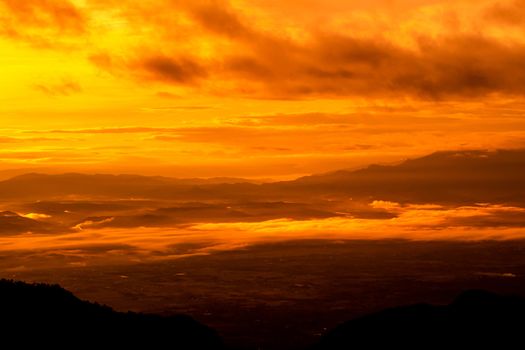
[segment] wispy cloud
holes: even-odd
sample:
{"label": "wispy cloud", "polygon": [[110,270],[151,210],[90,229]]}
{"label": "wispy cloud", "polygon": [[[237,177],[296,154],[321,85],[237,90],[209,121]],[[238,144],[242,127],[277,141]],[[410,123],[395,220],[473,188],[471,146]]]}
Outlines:
{"label": "wispy cloud", "polygon": [[59,82],[54,84],[44,83],[34,85],[34,89],[43,93],[50,96],[67,96],[78,93],[82,92],[83,90],[80,84],[70,79],[63,79]]}

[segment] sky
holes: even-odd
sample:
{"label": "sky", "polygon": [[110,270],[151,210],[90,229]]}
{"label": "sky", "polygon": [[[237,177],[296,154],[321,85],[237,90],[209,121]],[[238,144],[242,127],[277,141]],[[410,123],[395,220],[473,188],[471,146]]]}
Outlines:
{"label": "sky", "polygon": [[[8,268],[67,263],[72,266],[111,261],[148,261],[232,249],[260,242],[297,238],[451,240],[519,239],[525,238],[522,173],[525,138],[525,0],[372,0],[366,1],[322,0],[0,0],[0,232],[0,252],[10,255]],[[192,178],[230,177],[256,179],[252,185],[229,179],[179,181],[168,179],[127,176],[64,174],[70,172],[92,174],[132,174]],[[354,170],[376,163],[393,167],[373,167],[354,173],[346,171],[288,182],[264,183],[343,169]],[[16,176],[32,172],[53,174]]]}
{"label": "sky", "polygon": [[521,0],[488,1],[398,0],[345,1],[341,0],[144,0],[0,0],[0,177],[29,170],[43,172],[132,173],[181,177],[210,177],[223,176],[268,179],[284,179],[345,168],[356,168],[372,163],[390,163],[440,150],[467,149],[523,148],[525,144],[525,2]]}

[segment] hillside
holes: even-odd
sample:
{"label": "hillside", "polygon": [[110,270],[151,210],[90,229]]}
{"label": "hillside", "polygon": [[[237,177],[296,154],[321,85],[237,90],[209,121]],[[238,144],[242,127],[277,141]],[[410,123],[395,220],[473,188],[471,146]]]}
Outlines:
{"label": "hillside", "polygon": [[1,333],[5,341],[18,335],[16,342],[18,347],[38,346],[40,348],[64,349],[85,348],[104,348],[109,346],[115,348],[170,349],[222,349],[221,341],[214,331],[184,315],[168,317],[128,312],[128,313],[115,312],[109,307],[80,300],[71,293],[56,285],[32,284],[1,280],[0,285]]}

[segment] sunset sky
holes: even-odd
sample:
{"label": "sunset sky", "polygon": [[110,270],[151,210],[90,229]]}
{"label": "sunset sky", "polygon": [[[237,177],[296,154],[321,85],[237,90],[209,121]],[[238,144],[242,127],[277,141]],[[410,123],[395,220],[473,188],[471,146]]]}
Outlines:
{"label": "sunset sky", "polygon": [[[325,335],[340,336],[335,326],[377,310],[416,303],[446,305],[455,293],[471,289],[525,296],[525,0],[0,0],[0,307],[5,286],[30,287],[13,281],[46,283],[66,301],[65,323],[71,319],[74,296],[123,311],[146,312],[148,325],[165,333],[187,322],[202,322],[200,330],[224,336],[224,349],[323,349]],[[43,320],[56,329],[54,296],[40,287],[43,295],[11,307],[23,324],[33,321],[40,333]],[[113,325],[124,317],[112,317],[105,306],[99,315],[109,315],[103,333],[130,340]],[[463,305],[455,302],[431,312],[441,322]],[[378,338],[412,337],[412,332],[401,329]],[[46,308],[36,308],[34,321],[23,315],[41,301]],[[175,315],[166,328],[155,315]],[[465,298],[468,311],[484,315],[485,305],[477,312]],[[381,327],[390,328],[380,313]],[[489,309],[496,312],[490,296]]]}
{"label": "sunset sky", "polygon": [[525,146],[525,64],[525,2],[521,0],[502,1],[378,0],[365,1],[318,0],[154,0],[142,1],[118,0],[0,0],[0,175],[17,169],[47,172],[79,171],[84,172],[134,173],[189,177],[227,176],[280,179],[375,163],[387,163],[448,149],[519,148]]}

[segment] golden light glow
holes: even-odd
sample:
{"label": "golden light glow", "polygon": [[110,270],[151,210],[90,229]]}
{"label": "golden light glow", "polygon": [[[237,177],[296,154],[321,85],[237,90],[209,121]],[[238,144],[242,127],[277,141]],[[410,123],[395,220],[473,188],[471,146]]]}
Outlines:
{"label": "golden light glow", "polygon": [[520,1],[378,1],[364,3],[355,1],[269,1],[247,0],[225,1],[82,1],[0,0],[0,95],[0,157],[3,169],[23,168],[62,171],[147,173],[184,177],[237,176],[279,179],[378,162],[389,162],[442,149],[497,148],[522,147],[525,136],[523,90],[524,25],[514,18],[521,12]]}
{"label": "golden light glow", "polygon": [[[107,264],[111,263],[124,264],[140,262],[147,262],[198,255],[204,255],[223,250],[237,249],[253,244],[275,242],[297,239],[345,240],[368,239],[399,239],[433,241],[462,240],[471,241],[525,239],[525,228],[521,227],[490,225],[481,228],[478,223],[485,218],[493,218],[495,223],[506,214],[525,215],[525,208],[490,205],[449,209],[437,205],[429,205],[421,206],[413,205],[404,208],[398,207],[400,216],[387,220],[361,219],[348,217],[298,221],[289,219],[282,219],[250,223],[246,222],[210,224],[198,224],[183,228],[150,228],[97,229],[93,222],[87,222],[78,227],[77,233],[51,235],[27,234],[0,238],[0,250],[2,254],[10,256],[9,263],[15,265],[4,269],[8,271],[21,268],[28,269],[39,267],[56,267],[57,262],[62,266],[65,260],[69,266]],[[24,266],[17,265],[17,260],[23,261]],[[57,260],[51,257],[63,257]]]}
{"label": "golden light glow", "polygon": [[[0,0],[0,289],[5,291],[13,325],[27,324],[42,335],[42,319],[58,329],[69,321],[90,314],[88,333],[115,334],[115,343],[136,329],[153,349],[168,332],[173,343],[188,347],[202,333],[204,346],[238,349],[340,348],[369,343],[371,333],[405,344],[458,334],[458,322],[482,316],[513,320],[507,306],[519,301],[491,294],[523,295],[525,226],[525,0]],[[477,320],[463,334],[471,339],[476,327],[488,330],[494,323]],[[427,325],[423,336],[409,328],[420,319]],[[53,332],[47,341],[62,344],[61,332]],[[473,288],[445,307],[453,293]],[[54,286],[32,286],[13,281],[48,283]],[[399,315],[404,327],[389,327]],[[113,313],[103,304],[128,313]]]}
{"label": "golden light glow", "polygon": [[[182,0],[119,1],[109,0],[0,0],[0,181],[25,173],[64,173],[160,175],[180,178],[241,177],[267,182],[342,169],[356,169],[373,163],[392,164],[438,151],[521,149],[525,147],[525,3],[521,0],[494,1],[400,0],[347,1],[339,0]],[[151,197],[94,193],[38,194],[48,178],[30,184],[33,192],[2,199],[4,229],[21,235],[0,237],[1,252],[27,252],[37,246],[42,257],[55,253],[71,258],[71,263],[82,264],[105,259],[117,261],[139,261],[200,254],[259,242],[294,238],[523,239],[522,209],[512,196],[481,205],[468,196],[484,195],[483,188],[434,204],[420,193],[400,199],[373,194],[354,201],[350,192],[335,199],[326,194],[312,196],[307,183],[300,197],[291,189],[287,196],[266,203],[263,194],[285,193],[277,186],[273,192],[256,189],[243,197],[243,187],[220,189],[216,198],[199,199],[202,193],[190,188],[184,200],[157,197],[161,190],[147,192]],[[497,161],[519,162],[519,153],[495,154]],[[183,241],[201,247],[190,251],[173,251],[173,245]],[[64,183],[87,185],[90,180],[64,177]],[[190,221],[177,220],[191,211]],[[504,176],[513,176],[513,170],[505,169]],[[442,178],[455,169],[443,169]]]}

